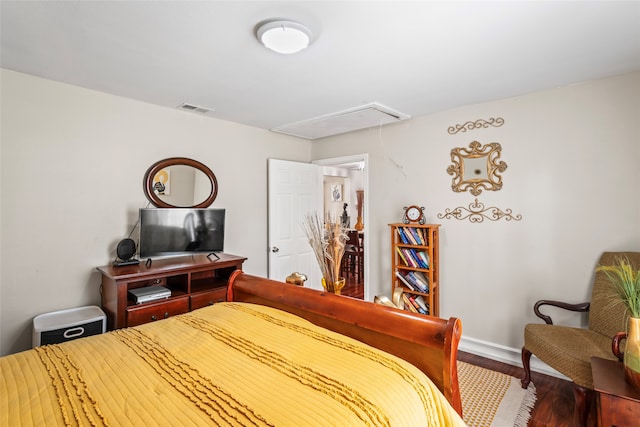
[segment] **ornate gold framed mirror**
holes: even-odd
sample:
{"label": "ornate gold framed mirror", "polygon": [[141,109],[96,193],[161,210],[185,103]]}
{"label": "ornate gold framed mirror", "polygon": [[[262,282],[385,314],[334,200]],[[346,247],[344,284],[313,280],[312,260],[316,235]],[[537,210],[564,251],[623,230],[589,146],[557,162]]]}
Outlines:
{"label": "ornate gold framed mirror", "polygon": [[449,175],[453,175],[452,184],[452,190],[455,192],[464,192],[468,190],[476,197],[484,190],[496,191],[501,189],[502,185],[502,180],[500,174],[506,170],[507,164],[503,161],[499,160],[501,153],[501,147],[499,143],[490,143],[483,146],[477,141],[473,141],[468,148],[455,148],[451,150],[451,159],[453,164],[448,167],[447,171]]}
{"label": "ornate gold framed mirror", "polygon": [[146,171],[143,182],[144,192],[149,201],[157,207],[166,208],[190,207],[199,208],[205,208],[211,205],[217,196],[218,189],[217,180],[213,172],[204,164],[192,159],[181,157],[175,157],[158,161]]}

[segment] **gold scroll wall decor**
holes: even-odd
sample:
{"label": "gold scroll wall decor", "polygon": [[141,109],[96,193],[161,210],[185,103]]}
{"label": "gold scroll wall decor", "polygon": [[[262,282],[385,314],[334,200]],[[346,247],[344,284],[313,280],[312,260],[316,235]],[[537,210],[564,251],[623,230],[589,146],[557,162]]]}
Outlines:
{"label": "gold scroll wall decor", "polygon": [[521,214],[513,215],[511,208],[504,211],[496,207],[491,207],[485,208],[484,204],[480,202],[476,197],[475,201],[469,204],[468,208],[462,207],[458,207],[451,210],[447,208],[444,213],[438,213],[437,216],[441,219],[452,219],[463,220],[467,219],[473,223],[480,223],[487,219],[493,221],[497,221],[503,219],[507,221],[520,221],[522,218]]}
{"label": "gold scroll wall decor", "polygon": [[455,192],[464,192],[468,190],[472,195],[477,196],[484,190],[497,191],[502,188],[502,180],[500,174],[506,170],[507,164],[503,161],[499,160],[501,153],[501,146],[497,141],[483,146],[477,141],[473,141],[468,148],[455,148],[451,150],[451,159],[452,163],[447,170],[448,174],[453,176],[452,183],[452,190]]}
{"label": "gold scroll wall decor", "polygon": [[504,119],[500,117],[496,118],[491,117],[487,120],[481,119],[474,121],[468,121],[463,124],[457,124],[448,128],[448,133],[452,135],[461,132],[465,132],[469,130],[484,128],[488,128],[489,126],[498,127],[502,126],[504,123]]}
{"label": "gold scroll wall decor", "polygon": [[[501,145],[495,142],[484,145],[477,141],[472,141],[468,147],[455,148],[451,150],[451,158],[452,164],[447,168],[447,172],[452,176],[452,189],[455,193],[468,191],[475,196],[479,196],[483,190],[490,191],[499,191],[502,187],[502,179],[501,175],[507,168],[507,164],[500,159],[501,153]],[[444,213],[437,213],[438,219],[447,219],[468,220],[472,223],[481,223],[486,219],[492,221],[498,221],[503,219],[507,221],[519,221],[523,218],[521,214],[514,215],[511,209],[503,210],[495,206],[486,207],[477,198],[466,207],[447,208]],[[488,121],[480,120],[450,127],[448,132],[453,135],[459,131],[465,132],[475,128],[493,126],[501,126],[505,121],[501,118],[492,118]]]}

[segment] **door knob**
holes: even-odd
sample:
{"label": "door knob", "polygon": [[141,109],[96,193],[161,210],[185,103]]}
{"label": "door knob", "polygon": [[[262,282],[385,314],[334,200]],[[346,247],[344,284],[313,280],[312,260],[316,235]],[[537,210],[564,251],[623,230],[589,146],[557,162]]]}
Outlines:
{"label": "door knob", "polygon": [[274,248],[273,246],[271,250],[274,254],[275,253],[279,252],[279,248],[274,246]]}

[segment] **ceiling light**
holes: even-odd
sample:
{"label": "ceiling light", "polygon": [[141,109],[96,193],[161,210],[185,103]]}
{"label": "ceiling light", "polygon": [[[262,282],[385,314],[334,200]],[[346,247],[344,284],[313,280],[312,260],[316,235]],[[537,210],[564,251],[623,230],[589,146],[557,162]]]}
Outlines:
{"label": "ceiling light", "polygon": [[297,22],[282,20],[267,21],[259,27],[257,31],[257,37],[264,46],[278,53],[289,54],[295,53],[307,47],[311,40],[312,34],[309,28]]}

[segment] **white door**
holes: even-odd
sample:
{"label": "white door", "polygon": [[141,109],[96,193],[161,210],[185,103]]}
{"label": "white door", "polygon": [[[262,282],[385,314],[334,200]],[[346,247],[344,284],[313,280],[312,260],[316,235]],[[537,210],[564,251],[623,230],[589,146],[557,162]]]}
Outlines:
{"label": "white door", "polygon": [[322,178],[319,166],[313,164],[279,160],[268,159],[268,231],[269,253],[268,267],[269,277],[274,280],[283,281],[293,272],[304,273],[308,278],[305,287],[322,290],[321,281],[321,272],[302,226],[304,216],[310,213],[322,216]]}

